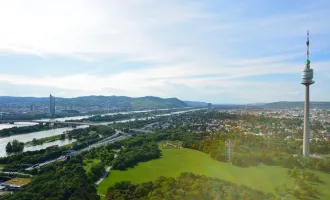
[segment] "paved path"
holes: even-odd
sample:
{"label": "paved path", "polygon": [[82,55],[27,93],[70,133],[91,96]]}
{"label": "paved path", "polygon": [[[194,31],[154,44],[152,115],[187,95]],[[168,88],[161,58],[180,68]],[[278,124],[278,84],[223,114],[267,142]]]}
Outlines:
{"label": "paved path", "polygon": [[[110,171],[112,167],[113,166],[108,166],[105,171],[103,175],[95,184],[98,185],[105,179],[103,178],[106,178]],[[117,154],[115,154],[114,157],[115,158],[119,155]]]}
{"label": "paved path", "polygon": [[143,129],[145,128],[137,129],[133,128],[135,129],[129,129],[137,132],[148,133],[154,133],[154,131]]}
{"label": "paved path", "polygon": [[105,171],[103,175],[95,184],[98,185],[105,179],[103,178],[106,178],[110,171],[112,167],[113,166],[108,166]]}

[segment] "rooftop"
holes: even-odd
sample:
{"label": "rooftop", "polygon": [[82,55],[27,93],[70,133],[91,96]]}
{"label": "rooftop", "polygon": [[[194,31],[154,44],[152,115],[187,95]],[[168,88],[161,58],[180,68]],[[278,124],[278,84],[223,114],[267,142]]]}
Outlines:
{"label": "rooftop", "polygon": [[31,182],[31,179],[27,178],[14,178],[12,179],[2,183],[2,185],[4,185],[12,187],[21,187]]}

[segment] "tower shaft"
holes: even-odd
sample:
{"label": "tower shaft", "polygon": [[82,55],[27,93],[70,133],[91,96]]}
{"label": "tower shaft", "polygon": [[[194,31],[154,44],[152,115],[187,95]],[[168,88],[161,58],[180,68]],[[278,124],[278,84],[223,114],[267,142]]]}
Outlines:
{"label": "tower shaft", "polygon": [[310,117],[309,108],[309,103],[310,105],[309,96],[309,85],[306,85],[305,90],[305,96],[304,113],[304,125],[303,142],[303,156],[308,157],[309,157],[310,151],[309,143],[310,139],[310,126],[309,115]]}

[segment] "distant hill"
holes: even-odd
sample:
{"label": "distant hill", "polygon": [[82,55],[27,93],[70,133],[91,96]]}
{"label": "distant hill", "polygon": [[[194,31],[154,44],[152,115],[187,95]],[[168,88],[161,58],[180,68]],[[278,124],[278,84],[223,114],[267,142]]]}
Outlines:
{"label": "distant hill", "polygon": [[[304,106],[304,102],[291,102],[281,101],[279,102],[267,103],[263,105],[262,106],[262,107],[267,108],[283,109],[294,108],[303,108]],[[328,109],[330,109],[330,102],[311,102],[310,105],[311,108]]]}
{"label": "distant hill", "polygon": [[184,104],[185,102],[188,106],[195,107],[205,107],[209,104],[205,102],[191,101],[184,101]]}
{"label": "distant hill", "polygon": [[[162,98],[150,96],[134,98],[130,97],[122,96],[83,96],[81,97],[71,98],[67,98],[55,97],[56,106],[64,106],[87,107],[111,108],[122,109],[150,109],[171,108],[175,108],[186,107],[187,105],[186,103],[176,98]],[[15,105],[25,104],[44,105],[49,105],[49,97],[36,98],[38,97],[20,97],[0,96],[0,106]]]}
{"label": "distant hill", "polygon": [[263,106],[267,103],[252,103],[250,104],[245,104],[248,106]]}

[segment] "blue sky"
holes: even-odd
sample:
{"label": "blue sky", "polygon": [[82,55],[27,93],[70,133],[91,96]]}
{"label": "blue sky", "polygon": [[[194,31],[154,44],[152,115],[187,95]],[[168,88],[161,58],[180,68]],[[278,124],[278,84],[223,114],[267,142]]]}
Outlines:
{"label": "blue sky", "polygon": [[184,100],[195,100],[216,103],[243,103],[303,100],[304,88],[300,83],[301,71],[304,67],[306,31],[310,29],[311,39],[310,56],[316,84],[311,86],[311,101],[329,101],[330,71],[330,1],[281,0],[277,1],[252,0],[240,1],[207,0],[203,1],[187,0],[169,0],[165,1],[151,0],[73,0],[69,1],[59,0],[55,1],[41,0],[13,0],[0,2],[0,95],[23,96],[48,96],[50,92],[56,96],[71,97],[86,95],[109,95],[177,97]]}

